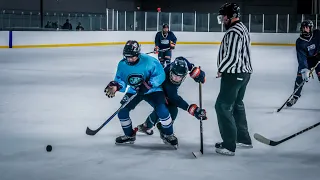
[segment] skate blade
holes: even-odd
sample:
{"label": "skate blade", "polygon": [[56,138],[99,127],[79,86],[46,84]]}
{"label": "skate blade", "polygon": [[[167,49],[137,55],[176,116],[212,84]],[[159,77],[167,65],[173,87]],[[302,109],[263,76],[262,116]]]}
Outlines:
{"label": "skate blade", "polygon": [[115,142],[116,145],[130,145],[135,143],[135,141],[129,141],[127,142],[121,143]]}
{"label": "skate blade", "polygon": [[164,144],[168,145],[172,147],[176,150],[178,149],[178,145],[172,145],[166,141],[164,140],[163,139]]}
{"label": "skate blade", "polygon": [[227,152],[223,152],[218,149],[216,149],[216,153],[221,155],[228,156],[235,156],[235,153]]}

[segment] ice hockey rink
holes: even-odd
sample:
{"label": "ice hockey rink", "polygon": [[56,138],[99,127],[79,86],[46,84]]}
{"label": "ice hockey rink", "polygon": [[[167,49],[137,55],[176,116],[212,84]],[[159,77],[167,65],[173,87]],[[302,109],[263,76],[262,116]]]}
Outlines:
{"label": "ice hockey rink", "polygon": [[[181,109],[174,125],[175,133],[179,140],[179,150],[174,150],[162,142],[157,131],[151,136],[139,134],[134,145],[118,146],[114,143],[115,138],[123,133],[117,116],[95,136],[85,135],[86,126],[95,129],[117,110],[123,94],[118,92],[114,99],[107,98],[103,91],[108,82],[112,80],[116,70],[116,65],[122,57],[122,46],[113,46],[27,49],[0,49],[0,180],[19,180],[23,179],[34,180],[154,180],[225,180],[229,179],[248,180],[317,180],[320,176],[320,127],[315,128],[296,137],[276,147],[271,147],[256,141],[253,137],[253,133],[259,133],[271,139],[278,140],[299,131],[320,121],[320,84],[316,77],[305,85],[302,96],[294,107],[273,113],[278,108],[285,102],[292,92],[296,75],[297,63],[294,47],[268,46],[252,46],[252,59],[254,71],[246,93],[245,102],[249,126],[254,148],[249,150],[237,149],[235,157],[220,156],[214,152],[214,143],[221,141],[214,106],[219,90],[220,79],[216,79],[216,59],[219,45],[177,45],[172,57],[184,56],[197,65],[200,65],[207,75],[206,82],[203,86],[203,106],[207,111],[209,120],[204,121],[204,155],[196,160],[191,153],[200,149],[199,121]],[[187,78],[179,90],[181,96],[191,103],[199,103],[198,86],[191,78]],[[153,109],[143,101],[131,114],[134,127],[141,124]],[[154,47],[150,45],[142,45],[142,50],[149,53]],[[52,152],[48,152],[44,149],[49,144],[53,146]]]}

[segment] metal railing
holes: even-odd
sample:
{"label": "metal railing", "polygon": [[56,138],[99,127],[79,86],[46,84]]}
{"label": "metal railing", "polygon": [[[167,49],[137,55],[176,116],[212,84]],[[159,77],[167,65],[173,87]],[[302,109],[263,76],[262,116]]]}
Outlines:
{"label": "metal railing", "polygon": [[[63,26],[68,18],[73,27],[67,30],[75,30],[80,21],[84,31],[157,31],[161,30],[163,24],[168,23],[171,31],[202,32],[223,32],[225,28],[217,23],[217,13],[196,13],[156,12],[128,11],[120,11],[112,9],[106,9],[106,14],[70,13],[62,13],[48,12],[44,13],[44,24],[48,30],[58,30],[63,29]],[[265,33],[298,33],[301,21],[305,19],[309,19],[313,21],[316,27],[318,27],[318,15],[301,15],[279,14],[249,14],[247,15],[242,15],[241,18],[242,22],[247,26],[250,32]],[[6,10],[0,10],[0,30],[5,30],[11,28],[40,28],[40,12],[33,12]]]}

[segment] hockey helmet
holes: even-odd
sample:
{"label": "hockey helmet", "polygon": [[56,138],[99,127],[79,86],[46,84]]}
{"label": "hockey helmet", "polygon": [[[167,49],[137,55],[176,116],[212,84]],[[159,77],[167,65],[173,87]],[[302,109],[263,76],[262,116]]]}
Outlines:
{"label": "hockey helmet", "polygon": [[223,22],[223,17],[226,16],[227,16],[227,18],[231,20],[233,18],[239,18],[240,16],[240,7],[235,3],[226,3],[224,4],[220,7],[219,12],[217,17],[219,25],[220,24],[224,23]]}
{"label": "hockey helmet", "polygon": [[185,78],[188,73],[188,66],[185,60],[185,58],[181,57],[177,57],[170,65],[170,81],[175,84],[181,84],[184,80]]}
{"label": "hockey helmet", "polygon": [[123,51],[123,55],[126,60],[126,62],[130,65],[132,65],[132,63],[127,60],[127,58],[138,57],[140,55],[141,49],[141,48],[138,42],[134,40],[131,40],[127,41],[124,47]]}
{"label": "hockey helmet", "polygon": [[[301,22],[300,29],[300,35],[303,37],[311,37],[313,29],[314,26],[312,21],[310,20],[305,20]],[[306,27],[309,27],[309,32],[304,31],[305,26]]]}

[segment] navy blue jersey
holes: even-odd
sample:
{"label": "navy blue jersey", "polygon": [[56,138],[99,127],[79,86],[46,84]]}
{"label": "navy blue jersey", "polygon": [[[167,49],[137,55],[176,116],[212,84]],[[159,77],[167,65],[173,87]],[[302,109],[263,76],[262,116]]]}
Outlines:
{"label": "navy blue jersey", "polygon": [[299,72],[299,74],[301,70],[306,68],[310,68],[312,67],[308,67],[308,59],[310,59],[316,55],[319,52],[320,48],[320,31],[317,29],[313,31],[312,36],[308,39],[302,38],[304,37],[299,37],[296,41],[296,47],[297,57],[299,65],[299,69],[298,67]]}
{"label": "navy blue jersey", "polygon": [[169,31],[166,35],[161,32],[163,31],[161,31],[157,33],[155,37],[155,46],[157,46],[160,48],[158,49],[163,49],[170,48],[170,46],[171,40],[175,45],[177,41],[177,39],[173,32]]}
{"label": "navy blue jersey", "polygon": [[[171,82],[170,77],[170,64],[167,66],[166,66],[164,70],[166,75],[166,78],[162,85],[165,95],[169,104],[172,104],[186,111],[188,110],[189,104],[178,94],[178,90],[180,86],[179,84],[175,84]],[[195,65],[191,63],[187,60],[185,60],[187,63],[189,71],[191,71],[194,66]]]}

